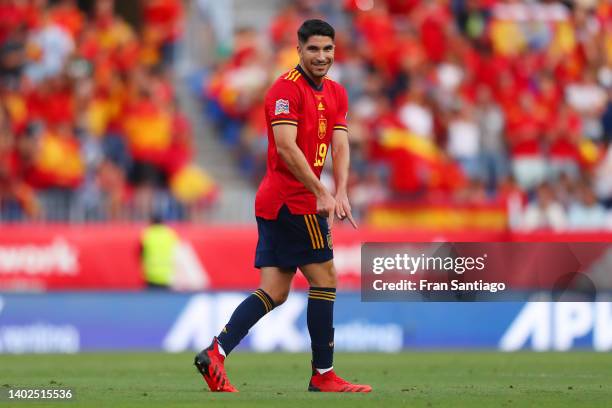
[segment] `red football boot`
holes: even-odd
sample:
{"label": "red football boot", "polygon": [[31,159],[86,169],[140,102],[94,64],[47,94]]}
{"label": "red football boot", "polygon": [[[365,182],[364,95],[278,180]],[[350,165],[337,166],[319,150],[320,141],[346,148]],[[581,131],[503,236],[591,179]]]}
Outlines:
{"label": "red football boot", "polygon": [[212,392],[238,392],[238,390],[234,387],[230,383],[224,368],[224,362],[225,358],[219,351],[218,339],[214,337],[211,345],[197,354],[194,360],[194,363],[197,369],[203,377]]}
{"label": "red football boot", "polygon": [[333,369],[323,374],[319,374],[313,367],[313,373],[307,390],[315,392],[360,392],[367,393],[372,391],[372,387],[368,385],[353,384],[337,376]]}

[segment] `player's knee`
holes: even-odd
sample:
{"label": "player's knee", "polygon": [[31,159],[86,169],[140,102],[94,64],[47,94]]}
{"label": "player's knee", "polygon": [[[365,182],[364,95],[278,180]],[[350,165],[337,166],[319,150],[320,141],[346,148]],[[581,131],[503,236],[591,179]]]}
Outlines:
{"label": "player's knee", "polygon": [[330,269],[323,270],[318,273],[314,276],[310,276],[309,283],[311,287],[316,287],[335,288],[337,284],[337,276],[334,268],[328,268]]}
{"label": "player's knee", "polygon": [[275,292],[269,294],[272,299],[274,303],[275,307],[279,306],[284,303],[287,299],[289,294],[289,290],[280,290],[276,291],[273,291]]}

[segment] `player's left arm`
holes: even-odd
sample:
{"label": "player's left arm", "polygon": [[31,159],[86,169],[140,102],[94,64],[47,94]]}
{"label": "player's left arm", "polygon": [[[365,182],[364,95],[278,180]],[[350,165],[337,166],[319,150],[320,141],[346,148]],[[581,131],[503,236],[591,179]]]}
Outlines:
{"label": "player's left arm", "polygon": [[343,87],[338,87],[338,104],[337,115],[332,134],[332,150],[333,170],[336,187],[336,202],[335,213],[338,218],[342,220],[348,218],[353,227],[357,229],[357,225],[352,217],[351,208],[348,198],[347,186],[349,174],[350,157],[347,122],[348,98],[346,91]]}
{"label": "player's left arm", "polygon": [[352,216],[351,207],[349,202],[347,190],[350,161],[350,155],[348,137],[348,132],[345,130],[334,130],[332,137],[332,150],[333,170],[336,188],[336,207],[335,209],[337,217],[342,220],[347,218],[355,229],[358,227]]}

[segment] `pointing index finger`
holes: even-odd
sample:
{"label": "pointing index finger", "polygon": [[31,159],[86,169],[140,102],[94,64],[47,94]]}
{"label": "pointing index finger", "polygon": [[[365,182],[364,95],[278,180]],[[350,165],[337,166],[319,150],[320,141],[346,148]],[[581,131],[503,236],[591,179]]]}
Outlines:
{"label": "pointing index finger", "polygon": [[349,211],[347,211],[346,214],[346,216],[353,227],[354,229],[358,229],[358,227],[352,216],[351,212]]}

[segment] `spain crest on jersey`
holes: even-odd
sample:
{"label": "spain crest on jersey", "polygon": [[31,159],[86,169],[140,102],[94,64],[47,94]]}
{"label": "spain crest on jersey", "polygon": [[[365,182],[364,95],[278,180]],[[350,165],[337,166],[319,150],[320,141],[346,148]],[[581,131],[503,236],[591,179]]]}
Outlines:
{"label": "spain crest on jersey", "polygon": [[278,99],[277,101],[276,99],[275,110],[275,115],[285,114],[289,114],[290,113],[289,109],[289,101],[284,99]]}
{"label": "spain crest on jersey", "polygon": [[325,118],[319,118],[318,132],[318,136],[321,140],[322,139],[325,137],[327,129],[327,119]]}

